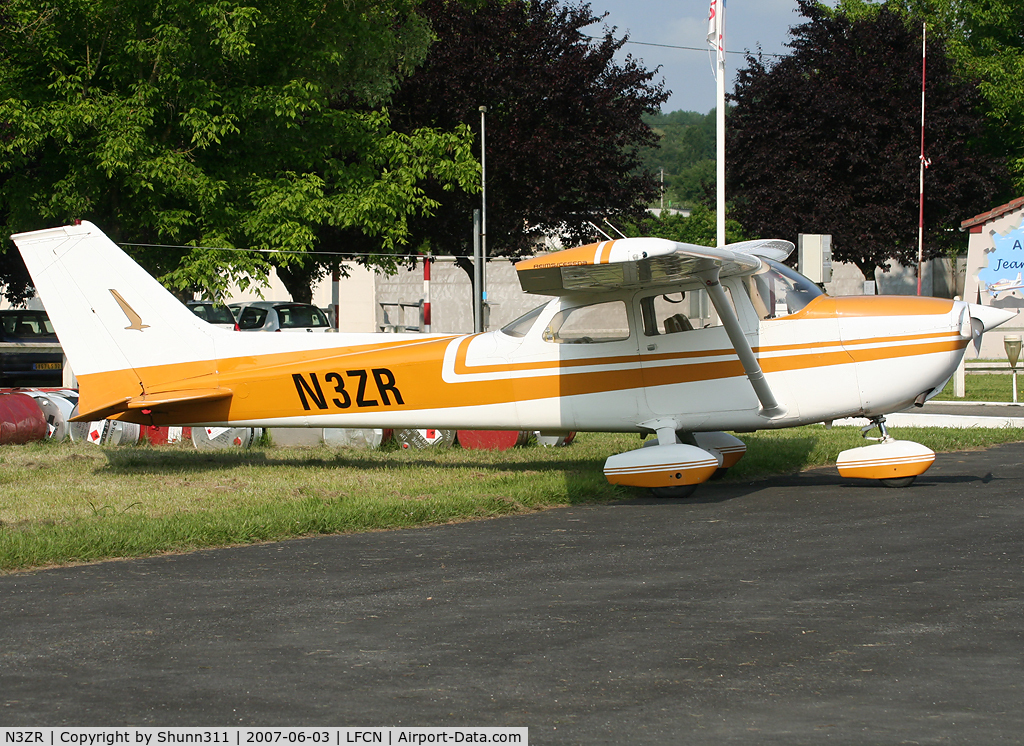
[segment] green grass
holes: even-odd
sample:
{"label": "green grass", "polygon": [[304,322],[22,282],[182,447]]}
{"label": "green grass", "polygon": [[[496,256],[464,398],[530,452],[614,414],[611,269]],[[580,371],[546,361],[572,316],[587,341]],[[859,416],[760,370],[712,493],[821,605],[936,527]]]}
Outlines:
{"label": "green grass", "polygon": [[[314,449],[257,449],[244,452],[198,452],[188,447],[129,447],[102,449],[83,443],[44,443],[0,447],[0,571],[276,540],[309,535],[390,529],[486,518],[560,506],[633,497],[645,492],[609,485],[601,474],[606,456],[641,446],[636,435],[581,434],[569,448],[526,447],[500,453],[451,449],[432,451],[377,451]],[[741,435],[749,451],[726,478],[746,481],[832,463],[841,450],[865,444],[857,428],[808,427]],[[1022,429],[970,430],[892,428],[893,436],[922,442],[937,451],[962,450],[1024,439]]]}
{"label": "green grass", "polygon": [[[936,400],[957,401],[976,401],[1013,402],[1013,383],[1011,374],[994,373],[990,374],[965,374],[965,397],[954,397],[954,382],[951,378],[940,394],[935,397]],[[1018,401],[1024,400],[1020,389],[1024,383],[1024,375],[1018,375]]]}

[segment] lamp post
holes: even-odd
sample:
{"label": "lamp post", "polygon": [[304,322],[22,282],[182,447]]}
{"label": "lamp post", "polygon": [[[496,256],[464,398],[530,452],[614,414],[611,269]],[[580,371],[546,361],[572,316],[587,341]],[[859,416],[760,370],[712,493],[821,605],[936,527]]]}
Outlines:
{"label": "lamp post", "polygon": [[484,331],[483,316],[483,297],[482,293],[483,279],[483,258],[481,242],[481,212],[478,208],[473,213],[473,235],[474,257],[474,333],[480,333]]}
{"label": "lamp post", "polygon": [[1016,366],[1021,352],[1022,342],[1020,335],[1005,335],[1003,340],[1005,350],[1011,366],[1013,391],[1012,402],[1016,404],[1018,401],[1016,377],[1017,377]]}
{"label": "lamp post", "polygon": [[[486,276],[487,244],[486,240],[487,228],[486,217],[487,213],[486,190],[487,181],[486,176],[486,145],[485,130],[487,106],[480,106],[480,134],[481,156],[481,205],[480,236],[481,254],[479,294],[482,308],[486,309],[487,303]],[[485,318],[481,317],[481,331],[486,330]]]}

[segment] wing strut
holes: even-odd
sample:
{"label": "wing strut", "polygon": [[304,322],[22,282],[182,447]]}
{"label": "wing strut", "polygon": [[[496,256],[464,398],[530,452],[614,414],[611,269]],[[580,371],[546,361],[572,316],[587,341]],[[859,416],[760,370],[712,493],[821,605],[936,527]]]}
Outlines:
{"label": "wing strut", "polygon": [[721,286],[719,279],[719,267],[714,268],[700,273],[713,304],[726,330],[730,340],[743,366],[746,374],[761,404],[760,415],[767,418],[773,418],[785,415],[786,409],[779,405],[740,326],[739,321]]}

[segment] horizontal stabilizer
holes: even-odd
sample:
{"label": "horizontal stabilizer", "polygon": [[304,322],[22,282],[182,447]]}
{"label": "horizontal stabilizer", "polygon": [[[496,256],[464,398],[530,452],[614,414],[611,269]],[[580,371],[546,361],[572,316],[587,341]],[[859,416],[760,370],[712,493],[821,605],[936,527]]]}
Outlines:
{"label": "horizontal stabilizer", "polygon": [[81,411],[71,418],[72,421],[89,421],[108,418],[131,410],[158,410],[165,413],[179,405],[217,401],[232,397],[232,390],[224,388],[203,388],[196,389],[151,393],[135,397],[127,397],[102,404],[87,411]]}
{"label": "horizontal stabilizer", "polygon": [[79,422],[105,419],[109,417],[123,412],[127,410],[127,405],[131,401],[131,397],[123,397],[112,401],[108,401],[93,405],[86,409],[81,408],[82,401],[80,397],[79,402],[78,411],[72,416],[67,419],[72,422]]}
{"label": "horizontal stabilizer", "polygon": [[127,409],[147,409],[158,408],[165,409],[170,405],[188,403],[209,402],[228,398],[232,396],[232,390],[224,388],[208,388],[154,393],[150,393],[132,399],[128,404]]}

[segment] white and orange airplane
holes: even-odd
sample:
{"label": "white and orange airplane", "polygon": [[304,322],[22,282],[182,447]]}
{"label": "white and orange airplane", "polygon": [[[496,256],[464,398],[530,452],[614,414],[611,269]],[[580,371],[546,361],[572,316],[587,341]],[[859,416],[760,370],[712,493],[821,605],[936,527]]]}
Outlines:
{"label": "white and orange airplane", "polygon": [[241,334],[210,326],[194,315],[92,224],[84,223],[14,236],[80,385],[78,420],[115,419],[154,425],[415,428],[633,432],[657,436],[645,447],[608,457],[603,471],[612,483],[651,488],[658,496],[682,496],[744,455],[745,445],[724,430],[746,432],[818,423],[851,416],[866,416],[880,432],[879,443],[843,452],[837,465],[844,476],[880,479],[893,486],[906,485],[930,466],[935,454],[920,444],[890,438],[883,415],[922,403],[943,388],[972,340],[1013,315],[998,309],[938,298],[869,296],[828,297],[806,278],[779,264],[794,248],[788,241],[766,240],[710,248],[653,238],[620,239],[561,251],[520,262],[516,268],[524,291],[555,297],[500,330],[474,335],[368,334],[299,335]]}
{"label": "white and orange airplane", "polygon": [[999,294],[1016,290],[1024,289],[1024,280],[1022,280],[1022,273],[1018,272],[1015,279],[1001,279],[991,284],[985,286],[985,290],[991,295],[993,299],[998,299]]}

